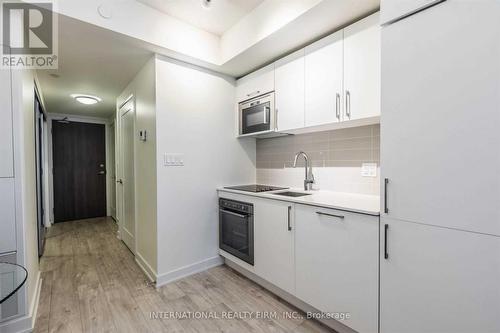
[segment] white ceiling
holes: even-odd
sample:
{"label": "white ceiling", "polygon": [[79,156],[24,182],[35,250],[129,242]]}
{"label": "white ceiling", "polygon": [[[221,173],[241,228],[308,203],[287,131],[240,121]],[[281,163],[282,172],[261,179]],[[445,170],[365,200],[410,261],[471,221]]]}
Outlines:
{"label": "white ceiling", "polygon": [[203,0],[138,0],[138,1],[176,18],[192,25],[196,27],[220,36],[256,7],[264,1],[262,0],[212,0],[209,9],[202,7]]}
{"label": "white ceiling", "polygon": [[[152,56],[152,52],[138,46],[135,40],[120,34],[61,15],[59,15],[59,65],[57,70],[38,70],[37,75],[41,88],[47,112],[109,118],[114,114],[117,97],[150,57]],[[100,103],[93,105],[82,105],[69,96],[76,93],[94,95],[103,99]],[[60,76],[55,78],[51,74]]]}

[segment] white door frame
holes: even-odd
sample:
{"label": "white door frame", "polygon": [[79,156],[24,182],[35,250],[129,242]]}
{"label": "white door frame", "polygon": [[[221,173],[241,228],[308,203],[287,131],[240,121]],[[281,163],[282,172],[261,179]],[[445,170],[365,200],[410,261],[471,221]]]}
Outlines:
{"label": "white door frame", "polygon": [[[134,156],[133,164],[134,182],[137,177],[136,172],[136,144],[135,140],[136,124],[136,105],[135,96],[132,94],[119,105],[117,112],[117,117],[115,123],[115,131],[116,135],[115,146],[116,179],[123,179],[123,158],[122,149],[123,149],[121,133],[122,127],[121,119],[122,115],[122,108],[129,103],[131,103],[133,115],[133,129],[134,135],[132,139]],[[124,189],[123,185],[117,182],[116,185],[116,205],[118,225],[119,227],[117,237],[123,241],[125,233],[123,224],[124,220],[123,216],[124,212]],[[135,197],[135,183],[134,185],[134,211],[133,215],[134,221],[134,236],[133,243],[130,249],[135,256],[137,244],[137,207]]]}

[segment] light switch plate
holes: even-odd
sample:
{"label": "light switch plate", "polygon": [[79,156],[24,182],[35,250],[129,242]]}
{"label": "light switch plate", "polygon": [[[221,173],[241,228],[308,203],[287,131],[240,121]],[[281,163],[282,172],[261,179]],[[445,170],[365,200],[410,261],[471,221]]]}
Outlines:
{"label": "light switch plate", "polygon": [[364,177],[377,177],[377,164],[375,163],[363,163],[362,165],[361,172],[361,176]]}
{"label": "light switch plate", "polygon": [[184,164],[184,154],[176,153],[165,153],[164,156],[164,166],[183,166]]}

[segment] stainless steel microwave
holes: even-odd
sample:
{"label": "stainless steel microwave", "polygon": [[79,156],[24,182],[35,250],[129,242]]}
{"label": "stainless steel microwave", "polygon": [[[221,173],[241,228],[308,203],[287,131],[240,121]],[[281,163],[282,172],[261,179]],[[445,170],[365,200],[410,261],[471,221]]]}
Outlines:
{"label": "stainless steel microwave", "polygon": [[239,136],[246,136],[270,133],[276,131],[276,116],[274,92],[268,93],[243,102],[239,103]]}

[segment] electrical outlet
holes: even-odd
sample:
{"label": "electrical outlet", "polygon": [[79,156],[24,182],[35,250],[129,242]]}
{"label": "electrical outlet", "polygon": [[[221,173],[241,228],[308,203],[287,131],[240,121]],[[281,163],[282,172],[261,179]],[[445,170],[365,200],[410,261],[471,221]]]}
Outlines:
{"label": "electrical outlet", "polygon": [[377,164],[375,163],[363,163],[362,165],[361,172],[361,176],[364,177],[376,177],[377,175]]}
{"label": "electrical outlet", "polygon": [[165,153],[164,156],[164,166],[184,166],[184,154],[174,153]]}

